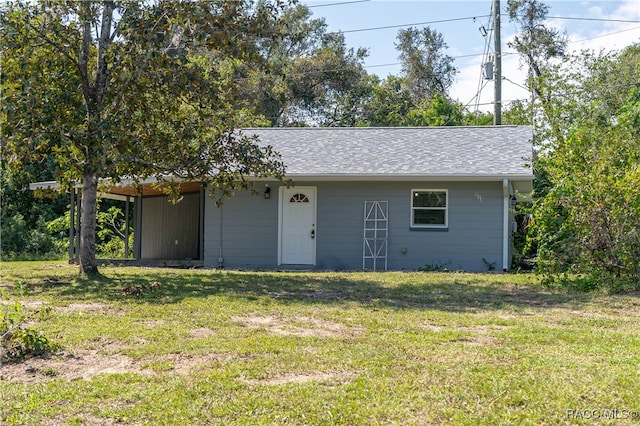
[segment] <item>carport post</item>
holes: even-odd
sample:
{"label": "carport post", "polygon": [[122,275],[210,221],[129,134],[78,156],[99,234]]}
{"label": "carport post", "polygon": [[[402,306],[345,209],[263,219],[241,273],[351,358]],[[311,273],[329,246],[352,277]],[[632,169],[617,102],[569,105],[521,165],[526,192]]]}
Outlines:
{"label": "carport post", "polygon": [[199,194],[199,237],[198,258],[200,261],[204,261],[204,223],[206,192],[205,187],[205,183],[201,183],[201,186]]}
{"label": "carport post", "polygon": [[74,236],[75,226],[75,187],[72,186],[70,190],[70,216],[69,239],[69,245],[68,260],[70,264],[74,262],[75,258]]}
{"label": "carport post", "polygon": [[129,218],[130,196],[128,195],[126,196],[125,205],[125,230],[124,253],[124,258],[127,259],[129,258],[129,222],[130,224]]}
{"label": "carport post", "polygon": [[[76,196],[76,220],[75,239],[76,241],[74,255],[74,262],[79,263],[79,256],[81,241],[80,234],[81,236],[81,193],[77,191]],[[75,193],[75,188],[74,191]]]}
{"label": "carport post", "polygon": [[134,257],[137,261],[141,260],[142,232],[142,195],[140,194],[136,196],[134,203],[134,214],[135,218],[134,233]]}

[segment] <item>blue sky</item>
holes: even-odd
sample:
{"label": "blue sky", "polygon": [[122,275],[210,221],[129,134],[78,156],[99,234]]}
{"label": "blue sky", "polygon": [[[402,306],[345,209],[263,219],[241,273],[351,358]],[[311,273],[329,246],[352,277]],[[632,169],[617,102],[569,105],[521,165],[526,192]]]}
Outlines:
{"label": "blue sky", "polygon": [[[336,4],[355,0],[301,0],[311,8],[314,18],[324,17],[330,31],[344,31],[348,47],[364,47],[370,51],[365,63],[368,72],[384,77],[390,74],[398,74],[400,70],[398,63],[394,42],[399,28],[380,29],[367,31],[352,31],[370,28],[402,25],[420,27],[429,26],[442,34],[448,46],[447,54],[456,58],[454,63],[460,72],[449,94],[472,109],[492,110],[493,82],[481,80],[481,66],[487,40],[481,33],[480,27],[491,28],[488,16],[491,12],[492,0],[415,0],[411,1],[393,0],[373,0],[342,4]],[[548,24],[568,34],[570,50],[578,52],[583,49],[606,50],[619,50],[630,44],[640,42],[640,0],[583,1],[579,0],[546,0],[546,4],[550,7],[548,17],[563,17],[638,21],[634,23],[556,19],[549,19]],[[503,78],[503,101],[508,104],[512,100],[527,98],[528,93],[519,86],[524,84],[525,71],[520,68],[520,60],[506,44],[515,35],[515,25],[503,15],[502,20]],[[427,22],[458,19],[467,18],[448,22],[421,24]],[[508,1],[501,0],[503,13]],[[494,51],[492,38],[489,51]]]}

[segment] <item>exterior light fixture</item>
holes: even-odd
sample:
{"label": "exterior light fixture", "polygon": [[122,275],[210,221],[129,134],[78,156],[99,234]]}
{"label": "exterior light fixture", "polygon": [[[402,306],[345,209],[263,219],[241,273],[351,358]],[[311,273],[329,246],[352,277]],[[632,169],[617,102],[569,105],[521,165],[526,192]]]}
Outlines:
{"label": "exterior light fixture", "polygon": [[266,186],[265,184],[266,188],[264,192],[264,199],[270,199],[271,192],[271,188],[267,185]]}

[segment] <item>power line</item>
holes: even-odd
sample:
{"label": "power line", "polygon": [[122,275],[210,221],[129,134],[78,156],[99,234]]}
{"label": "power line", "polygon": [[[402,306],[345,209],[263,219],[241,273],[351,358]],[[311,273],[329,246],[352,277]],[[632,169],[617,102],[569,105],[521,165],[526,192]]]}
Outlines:
{"label": "power line", "polygon": [[[569,42],[569,44],[573,44],[598,38],[606,37],[612,35],[635,30],[640,29],[640,25],[639,27],[634,27],[627,29],[603,34],[592,37],[574,41]],[[363,68],[372,68],[401,65],[400,61],[399,62],[392,63],[369,65],[363,65]],[[470,57],[483,56],[487,54],[486,50],[484,53],[469,54],[453,56],[452,59],[457,59]],[[509,55],[517,55],[519,52],[503,52],[502,55],[503,57]]]}
{"label": "power line", "polygon": [[[403,63],[399,62],[395,62],[393,63],[389,63],[369,65],[363,65],[363,68],[373,68],[402,65],[401,64]],[[456,59],[472,57],[485,56],[486,52],[485,53],[481,53],[469,54],[453,56],[451,57],[452,59]],[[503,56],[518,54],[517,52],[503,52],[502,55]]]}
{"label": "power line", "polygon": [[[475,97],[469,102],[469,104],[475,99],[476,101],[473,112],[477,114],[479,110],[480,102],[482,91],[487,84],[489,80],[483,79],[483,73],[481,69],[478,78],[477,93]],[[488,59],[490,46],[491,45],[492,33],[487,33],[486,29],[482,32],[485,42],[483,47],[482,60],[482,64]],[[491,2],[489,14],[488,16],[487,27],[491,28],[493,21],[493,8],[494,4]],[[484,25],[480,28],[484,29]]]}
{"label": "power line", "polygon": [[503,76],[502,79],[516,86],[525,90],[530,91],[531,89],[515,82],[506,77]]}
{"label": "power line", "polygon": [[[468,104],[463,105],[463,109],[466,110],[470,104],[475,100],[473,99],[477,99],[479,100],[481,93],[485,86],[487,85],[488,81],[485,81],[483,85],[479,89],[473,97],[466,103]],[[453,117],[451,117],[442,125],[445,126],[447,125],[452,121]],[[474,110],[475,115],[476,113],[477,115],[477,107],[475,112]]]}
{"label": "power line", "polygon": [[631,23],[640,23],[640,21],[638,20],[611,19],[603,18],[595,18],[573,17],[551,16],[548,16],[544,19],[550,19],[573,20],[585,21],[608,22]]}
{"label": "power line", "polygon": [[479,16],[474,16],[468,17],[454,18],[439,20],[406,24],[394,25],[377,27],[373,27],[357,29],[331,32],[334,33],[349,33],[371,31],[387,29],[407,27],[412,26],[427,25],[431,24],[453,22],[457,21],[470,20],[474,20],[479,18],[486,17],[486,15]]}
{"label": "power line", "polygon": [[315,8],[340,5],[368,2],[372,0],[354,0],[352,1],[348,1],[333,3],[324,4],[307,6],[307,8]]}
{"label": "power line", "polygon": [[[400,24],[387,26],[371,27],[356,29],[330,32],[333,33],[350,33],[381,30],[414,26],[416,26],[461,21],[468,20],[476,20],[476,19],[488,17],[488,15],[480,15],[478,16],[462,17],[414,23]],[[577,20],[583,21],[604,22],[633,23],[640,23],[640,20],[606,19],[608,18],[593,18],[571,17],[554,16],[545,18],[548,19]],[[328,6],[353,3],[366,2],[371,0],[356,0],[354,1],[312,6],[307,7],[315,7]],[[500,14],[506,16],[506,14]]]}
{"label": "power line", "polygon": [[599,35],[583,39],[570,42],[570,44],[572,44],[590,40],[598,38],[606,37],[607,36],[621,33],[635,30],[640,29],[640,26],[636,27],[633,27],[628,29],[612,32]]}

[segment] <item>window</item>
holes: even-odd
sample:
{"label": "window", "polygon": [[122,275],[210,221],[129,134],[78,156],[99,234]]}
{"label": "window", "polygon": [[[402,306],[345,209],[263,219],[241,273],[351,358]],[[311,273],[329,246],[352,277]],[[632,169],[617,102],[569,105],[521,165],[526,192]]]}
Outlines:
{"label": "window", "polygon": [[429,190],[415,189],[411,191],[412,204],[411,215],[411,227],[420,228],[446,228],[448,224],[447,219],[448,215],[447,208],[447,199],[448,197],[447,190]]}
{"label": "window", "polygon": [[291,197],[289,202],[292,203],[308,203],[309,201],[308,197],[304,194],[300,193],[296,193],[298,194],[295,194]]}

